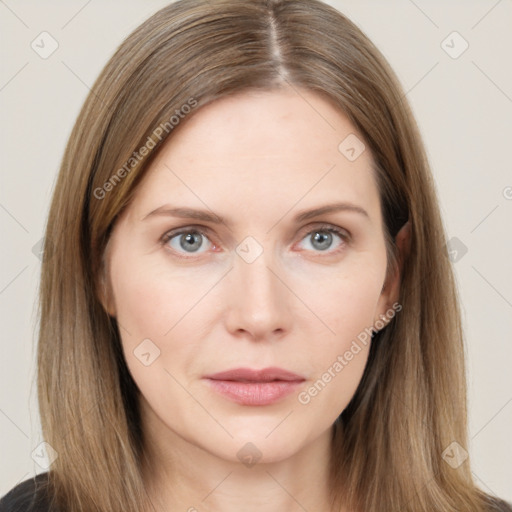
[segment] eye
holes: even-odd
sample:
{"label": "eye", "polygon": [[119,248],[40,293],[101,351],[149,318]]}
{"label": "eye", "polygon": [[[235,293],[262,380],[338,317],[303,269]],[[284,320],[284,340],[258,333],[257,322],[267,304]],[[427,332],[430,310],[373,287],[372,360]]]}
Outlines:
{"label": "eye", "polygon": [[[168,246],[179,257],[188,258],[187,254],[192,256],[202,254],[210,250],[217,250],[218,248],[209,238],[204,230],[194,227],[186,227],[175,231],[171,231],[165,234],[161,240],[162,245]],[[324,253],[333,254],[343,249],[350,240],[350,235],[344,230],[336,226],[330,225],[322,225],[315,229],[310,231],[303,237],[299,243],[299,249],[311,250],[318,253]]]}
{"label": "eye", "polygon": [[162,244],[170,246],[176,253],[201,254],[215,246],[212,243],[204,232],[195,228],[193,229],[189,228],[174,232],[170,232],[164,235],[162,239]]}
{"label": "eye", "polygon": [[[308,250],[312,250],[316,252],[327,252],[332,253],[342,249],[349,239],[349,234],[340,228],[329,225],[327,226],[321,226],[313,230],[308,232],[306,236],[301,240],[301,243],[306,242],[302,248]],[[329,250],[334,247],[334,250]]]}

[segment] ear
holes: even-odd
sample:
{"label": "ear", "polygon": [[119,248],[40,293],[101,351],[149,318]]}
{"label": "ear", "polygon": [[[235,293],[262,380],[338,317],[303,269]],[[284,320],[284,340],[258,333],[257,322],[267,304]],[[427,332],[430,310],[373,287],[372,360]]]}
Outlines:
{"label": "ear", "polygon": [[386,278],[381,294],[379,305],[383,305],[378,309],[385,309],[381,313],[379,320],[383,320],[387,323],[384,319],[385,315],[383,313],[399,300],[400,292],[400,287],[404,262],[407,258],[410,250],[411,234],[411,223],[409,219],[402,227],[397,234],[395,238],[395,243],[397,247],[397,261],[395,267],[391,269],[390,274]]}
{"label": "ear", "polygon": [[106,275],[102,268],[101,276],[99,276],[98,291],[98,298],[101,304],[108,315],[115,318],[115,307],[107,276]]}
{"label": "ear", "polygon": [[114,301],[110,283],[109,272],[109,258],[110,238],[105,248],[102,259],[100,272],[98,277],[97,288],[98,298],[102,306],[109,316],[114,317],[116,313]]}

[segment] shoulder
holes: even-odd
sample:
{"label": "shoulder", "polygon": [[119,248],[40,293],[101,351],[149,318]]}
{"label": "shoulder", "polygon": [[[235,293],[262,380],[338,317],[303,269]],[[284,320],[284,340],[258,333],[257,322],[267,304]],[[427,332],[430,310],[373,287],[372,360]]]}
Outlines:
{"label": "shoulder", "polygon": [[0,512],[50,512],[50,501],[47,493],[48,473],[42,473],[24,481],[17,485],[4,496],[0,500]]}
{"label": "shoulder", "polygon": [[492,497],[494,498],[489,498],[489,502],[488,512],[512,512],[512,504],[498,498]]}

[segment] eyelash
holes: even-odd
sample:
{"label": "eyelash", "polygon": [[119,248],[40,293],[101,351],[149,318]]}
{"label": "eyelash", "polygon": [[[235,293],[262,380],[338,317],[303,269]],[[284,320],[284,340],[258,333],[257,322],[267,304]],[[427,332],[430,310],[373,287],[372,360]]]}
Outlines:
{"label": "eyelash", "polygon": [[[300,241],[317,232],[327,232],[339,236],[343,242],[340,247],[332,251],[326,251],[325,254],[330,255],[339,254],[351,240],[351,236],[346,230],[330,224],[321,224],[306,232],[300,239]],[[164,246],[174,237],[184,234],[196,233],[209,239],[207,230],[199,226],[188,226],[165,233],[159,242]],[[178,254],[173,249],[169,249],[180,258],[185,259],[192,259],[196,256],[183,256],[182,254]],[[323,251],[316,251],[321,255]],[[216,245],[210,240],[211,244]]]}

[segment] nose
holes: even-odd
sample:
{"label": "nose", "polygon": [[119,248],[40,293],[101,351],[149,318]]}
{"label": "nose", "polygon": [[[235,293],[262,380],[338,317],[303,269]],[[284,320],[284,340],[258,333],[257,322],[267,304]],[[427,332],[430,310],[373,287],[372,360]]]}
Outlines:
{"label": "nose", "polygon": [[290,300],[293,295],[287,288],[282,277],[265,250],[256,260],[249,263],[235,254],[234,270],[228,273],[225,291],[229,297],[227,309],[225,313],[226,328],[233,335],[240,338],[245,337],[255,341],[279,339],[290,330],[292,317]]}

